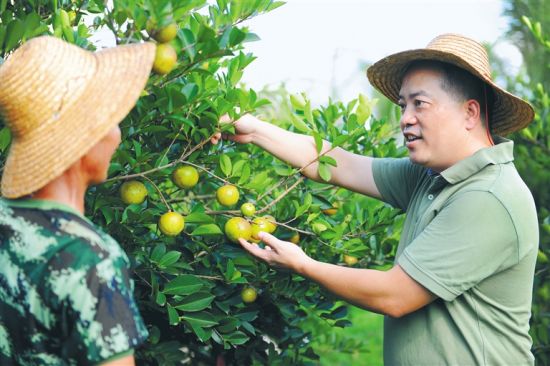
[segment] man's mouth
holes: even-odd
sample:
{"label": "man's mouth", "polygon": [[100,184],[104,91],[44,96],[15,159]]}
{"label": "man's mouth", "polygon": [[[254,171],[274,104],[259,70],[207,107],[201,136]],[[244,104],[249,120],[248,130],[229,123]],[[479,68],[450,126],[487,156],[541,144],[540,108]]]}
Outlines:
{"label": "man's mouth", "polygon": [[422,137],[410,134],[406,134],[404,137],[406,142],[411,142],[422,139]]}

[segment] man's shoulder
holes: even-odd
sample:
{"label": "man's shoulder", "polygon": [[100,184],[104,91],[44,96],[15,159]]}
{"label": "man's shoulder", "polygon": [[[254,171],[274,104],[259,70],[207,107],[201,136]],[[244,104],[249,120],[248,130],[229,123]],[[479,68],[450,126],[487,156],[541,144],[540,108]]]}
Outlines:
{"label": "man's shoulder", "polygon": [[58,209],[44,209],[33,207],[18,207],[7,204],[5,200],[0,200],[0,218],[2,229],[1,236],[3,241],[8,241],[13,244],[3,249],[12,251],[13,257],[18,259],[22,263],[28,262],[32,264],[47,263],[59,268],[64,267],[92,266],[103,261],[108,258],[125,263],[129,260],[116,241],[83,217],[73,213]]}

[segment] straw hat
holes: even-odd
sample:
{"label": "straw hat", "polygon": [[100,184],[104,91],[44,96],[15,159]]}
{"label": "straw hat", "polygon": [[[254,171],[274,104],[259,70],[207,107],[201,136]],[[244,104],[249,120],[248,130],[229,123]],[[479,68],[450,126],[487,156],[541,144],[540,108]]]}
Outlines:
{"label": "straw hat", "polygon": [[136,44],[116,47],[93,53],[50,36],[42,36],[28,41],[15,51],[0,68],[0,111],[13,136],[12,143],[3,173],[1,184],[2,196],[9,198],[17,198],[32,193],[60,175],[100,140],[127,115],[136,102],[147,81],[155,54],[155,46],[151,43]]}
{"label": "straw hat", "polygon": [[499,135],[505,135],[526,127],[532,120],[534,116],[533,108],[525,101],[501,88],[492,81],[490,66],[487,53],[482,45],[475,40],[456,34],[443,34],[432,40],[425,48],[406,51],[398,53],[385,57],[368,68],[367,75],[370,83],[393,102],[397,104],[402,79],[407,66],[410,62],[418,60],[432,60],[450,63],[468,71],[485,82],[494,90],[494,102],[489,111],[489,119],[492,133]]}

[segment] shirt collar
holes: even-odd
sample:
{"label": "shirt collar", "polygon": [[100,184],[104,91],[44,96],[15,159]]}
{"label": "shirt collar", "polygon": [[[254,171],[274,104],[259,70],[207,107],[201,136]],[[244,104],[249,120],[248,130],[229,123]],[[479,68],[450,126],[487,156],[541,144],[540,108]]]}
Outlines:
{"label": "shirt collar", "polygon": [[441,176],[450,184],[456,184],[468,178],[481,170],[488,165],[502,164],[510,162],[514,160],[513,155],[513,141],[500,137],[495,137],[495,145],[490,147],[484,148],[478,151],[472,155],[458,162],[452,166],[441,172]]}

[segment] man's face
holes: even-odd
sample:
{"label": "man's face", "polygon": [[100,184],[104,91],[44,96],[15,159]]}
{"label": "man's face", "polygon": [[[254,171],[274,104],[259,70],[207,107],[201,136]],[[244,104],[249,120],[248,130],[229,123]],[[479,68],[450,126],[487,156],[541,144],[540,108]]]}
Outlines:
{"label": "man's face", "polygon": [[441,87],[442,79],[442,73],[437,70],[425,68],[410,70],[405,76],[401,85],[399,104],[402,110],[400,126],[403,133],[411,161],[440,172],[454,164],[462,158],[461,152],[463,151],[466,134],[464,127],[465,112],[463,103],[458,102]]}

